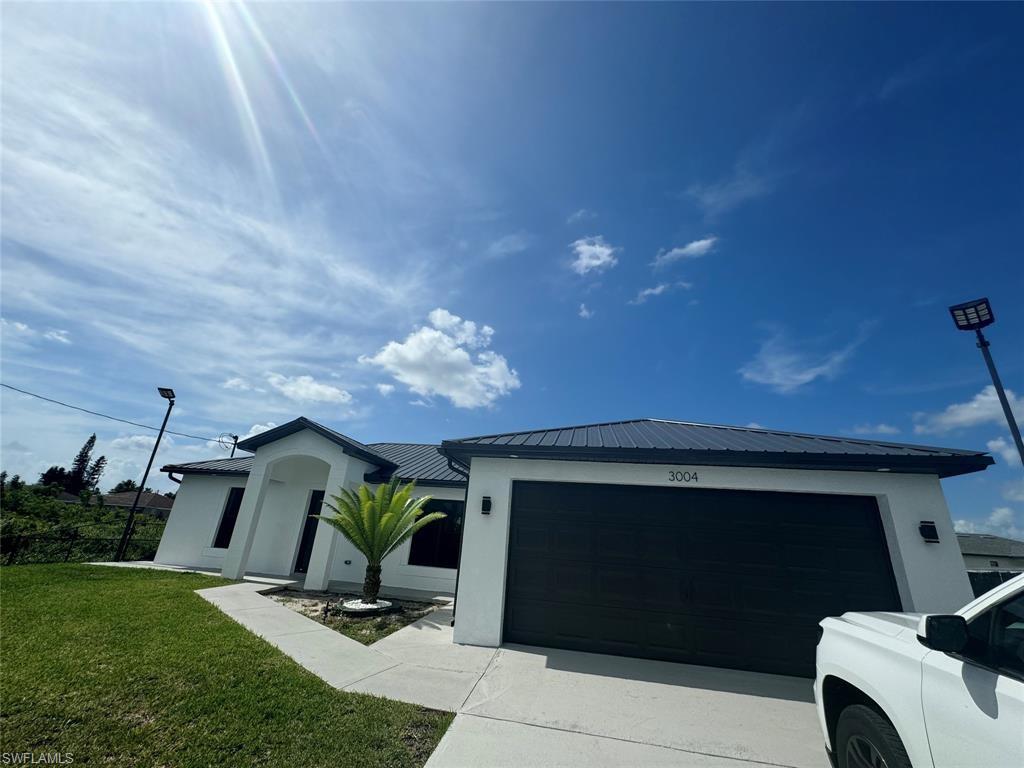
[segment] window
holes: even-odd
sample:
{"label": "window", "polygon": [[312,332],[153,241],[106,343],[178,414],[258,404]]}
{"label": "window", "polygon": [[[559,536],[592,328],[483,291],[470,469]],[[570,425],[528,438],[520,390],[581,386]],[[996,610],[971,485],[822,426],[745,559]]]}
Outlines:
{"label": "window", "polygon": [[444,512],[447,518],[429,524],[415,533],[412,539],[408,564],[413,565],[454,569],[458,567],[459,542],[465,502],[440,500],[435,499],[425,505],[425,512]]}
{"label": "window", "polygon": [[1024,594],[1021,594],[983,613],[968,623],[969,642],[962,656],[1005,674],[1024,680]]}
{"label": "window", "polygon": [[228,548],[240,508],[244,492],[244,488],[235,487],[230,489],[213,544],[213,548]]}

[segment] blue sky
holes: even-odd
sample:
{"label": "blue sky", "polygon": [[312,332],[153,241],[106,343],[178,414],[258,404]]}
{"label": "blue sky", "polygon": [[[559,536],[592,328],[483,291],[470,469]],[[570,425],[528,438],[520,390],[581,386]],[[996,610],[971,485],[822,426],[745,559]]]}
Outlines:
{"label": "blue sky", "polygon": [[[154,386],[173,386],[180,395],[171,426],[190,434],[249,433],[303,414],[364,440],[424,441],[506,430],[649,416],[994,450],[998,464],[984,473],[944,482],[953,515],[966,528],[1024,534],[1024,480],[973,340],[950,325],[946,305],[988,294],[999,317],[989,336],[1007,388],[1024,393],[1024,79],[1024,52],[1011,35],[1024,24],[1024,7],[1017,5],[353,5],[49,4],[3,7],[3,382],[144,423],[158,423],[163,409]],[[92,430],[111,463],[107,483],[141,473],[151,435],[4,391],[2,466],[30,477],[53,462],[66,463]],[[162,451],[162,461],[209,458],[218,447],[176,437]]]}

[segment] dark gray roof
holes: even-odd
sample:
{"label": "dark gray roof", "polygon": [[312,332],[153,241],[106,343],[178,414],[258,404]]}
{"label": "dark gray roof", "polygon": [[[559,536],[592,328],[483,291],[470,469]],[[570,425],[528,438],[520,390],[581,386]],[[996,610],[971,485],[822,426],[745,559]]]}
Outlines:
{"label": "dark gray roof", "polygon": [[[465,477],[449,469],[446,458],[439,453],[437,444],[377,443],[366,446],[398,467],[394,470],[379,470],[364,476],[368,482],[379,482],[387,480],[394,472],[404,481],[414,480],[425,485],[463,487],[466,483]],[[161,471],[183,474],[239,475],[247,475],[251,469],[253,461],[252,455],[227,459],[218,459],[163,466]]]}
{"label": "dark gray roof", "polygon": [[253,462],[253,456],[244,456],[242,457],[218,459],[167,465],[161,467],[161,472],[184,474],[240,475],[246,475],[250,472]]}
{"label": "dark gray roof", "polygon": [[[439,452],[439,446],[430,444],[388,443],[374,443],[369,445],[374,451],[388,458],[399,466],[394,472],[401,480],[415,480],[421,484],[465,486],[467,481],[463,475],[453,471],[448,467],[448,459]],[[379,471],[365,476],[368,481],[379,482],[390,477],[391,473]]]}
{"label": "dark gray roof", "polygon": [[636,419],[529,431],[505,433],[443,441],[440,451],[466,467],[474,456],[488,456],[644,463],[681,463],[708,465],[907,472],[935,474],[944,477],[981,470],[994,463],[991,457],[981,452],[796,433],[774,430],[704,424],[656,419]]}
{"label": "dark gray roof", "polygon": [[958,533],[957,536],[962,554],[985,556],[1020,557],[1024,559],[1024,541],[987,534],[965,533]]}
{"label": "dark gray roof", "polygon": [[239,442],[237,447],[243,450],[254,451],[259,447],[300,431],[307,429],[317,433],[340,446],[344,452],[374,464],[382,468],[392,470],[396,468],[395,464],[372,450],[367,446],[352,439],[338,432],[303,417],[299,417],[282,425],[258,434]]}

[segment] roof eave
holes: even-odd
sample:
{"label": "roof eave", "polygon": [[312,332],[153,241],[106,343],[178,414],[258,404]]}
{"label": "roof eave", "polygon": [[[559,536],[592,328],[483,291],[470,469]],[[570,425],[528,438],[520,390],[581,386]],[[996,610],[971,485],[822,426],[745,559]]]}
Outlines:
{"label": "roof eave", "polygon": [[445,441],[439,450],[442,454],[466,465],[472,457],[511,458],[658,464],[684,464],[702,466],[719,466],[850,471],[886,471],[917,474],[934,474],[944,478],[983,470],[995,462],[989,455],[923,456],[891,456],[879,455],[749,452],[708,450],[571,448],[547,446],[461,444]]}
{"label": "roof eave", "polygon": [[159,470],[164,473],[189,474],[218,475],[243,476],[247,476],[250,472],[245,470],[207,469],[194,468],[172,465],[165,465]]}
{"label": "roof eave", "polygon": [[340,441],[337,435],[321,425],[304,417],[299,417],[287,423],[253,436],[238,443],[236,447],[248,451],[253,451],[262,446],[291,435],[304,429],[308,429],[337,445],[347,454],[351,455],[383,468],[395,470],[397,465],[384,457],[358,445],[349,438]]}

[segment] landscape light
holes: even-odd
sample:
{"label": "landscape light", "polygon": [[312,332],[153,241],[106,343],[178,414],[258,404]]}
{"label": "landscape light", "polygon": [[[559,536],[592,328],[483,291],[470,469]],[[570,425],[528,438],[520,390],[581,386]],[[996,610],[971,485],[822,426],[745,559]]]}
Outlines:
{"label": "landscape light", "polygon": [[995,320],[987,297],[951,306],[949,310],[959,330],[977,330],[992,324]]}

